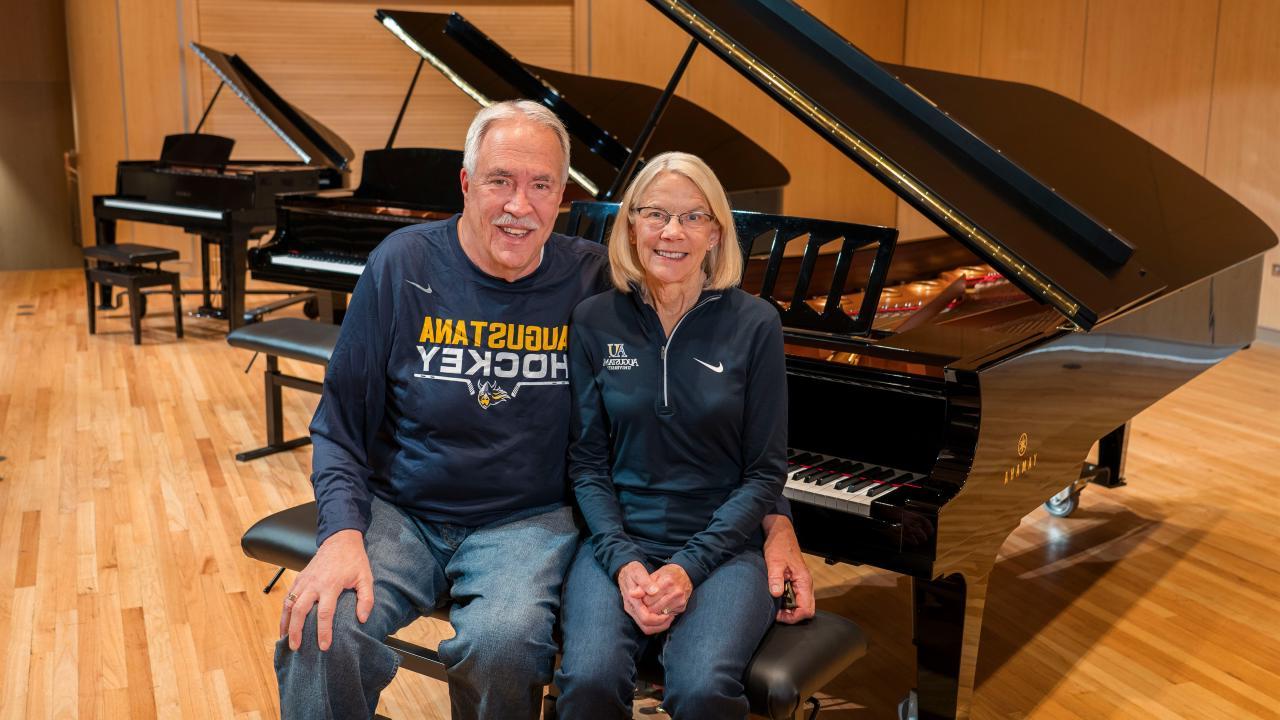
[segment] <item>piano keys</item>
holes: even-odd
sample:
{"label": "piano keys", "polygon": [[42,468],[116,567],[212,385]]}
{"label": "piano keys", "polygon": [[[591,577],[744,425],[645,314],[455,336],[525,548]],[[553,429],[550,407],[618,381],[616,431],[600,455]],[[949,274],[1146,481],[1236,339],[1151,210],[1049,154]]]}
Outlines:
{"label": "piano keys", "polygon": [[[223,81],[206,110],[205,118],[224,86],[228,86],[300,157],[298,161],[231,161],[234,139],[205,134],[177,134],[166,137],[159,161],[123,161],[118,164],[115,194],[94,197],[94,213],[98,243],[114,243],[116,222],[122,220],[175,226],[201,237],[202,269],[202,304],[196,315],[224,318],[232,329],[283,303],[245,312],[247,243],[274,228],[276,194],[344,187],[352,150],[331,131],[282,99],[243,59],[192,42],[192,49]],[[216,246],[220,258],[219,289],[211,287],[209,250]],[[109,289],[104,289],[101,302],[109,306]],[[212,295],[221,296],[220,305],[213,306]]]}
{"label": "piano keys", "polygon": [[1114,448],[1114,432],[1149,405],[1254,340],[1263,256],[1277,238],[1260,218],[1201,176],[1114,122],[1061,96],[1030,86],[876,62],[789,0],[649,0],[658,10],[944,231],[947,238],[900,244],[891,228],[877,244],[830,247],[811,220],[780,218],[758,232],[741,232],[746,218],[734,213],[749,261],[744,286],[775,304],[782,316],[786,343],[793,469],[786,484],[802,548],[830,560],[874,565],[912,577],[917,685],[899,710],[901,718],[968,718],[988,581],[999,547],[1028,511],[1078,493],[1094,468],[1083,462],[1095,441]]}

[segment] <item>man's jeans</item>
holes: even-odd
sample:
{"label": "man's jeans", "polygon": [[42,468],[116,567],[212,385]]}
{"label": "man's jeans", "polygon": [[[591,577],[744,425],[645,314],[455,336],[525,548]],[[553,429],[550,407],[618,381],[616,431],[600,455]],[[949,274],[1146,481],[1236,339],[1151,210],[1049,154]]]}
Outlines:
{"label": "man's jeans", "polygon": [[555,685],[562,691],[556,705],[559,720],[630,719],[636,661],[650,641],[663,643],[660,657],[664,671],[663,707],[677,720],[712,718],[719,720],[747,717],[749,709],[744,693],[743,679],[748,662],[776,615],[777,604],[768,591],[765,563],[760,550],[746,550],[723,563],[693,592],[684,612],[673,622],[668,632],[647,638],[623,608],[618,585],[598,563],[588,543],[582,543],[566,579],[562,617],[563,654]]}
{"label": "man's jeans", "polygon": [[343,591],[336,606],[331,649],[320,653],[316,639],[316,608],[307,617],[299,651],[289,651],[287,637],[277,642],[275,660],[283,718],[342,720],[373,717],[379,696],[399,667],[399,656],[383,644],[385,637],[446,602],[453,602],[449,619],[457,635],[439,644],[439,656],[447,668],[453,718],[537,718],[540,709],[542,689],[551,679],[557,648],[551,637],[560,602],[560,585],[579,538],[570,508],[565,507],[477,528],[419,521],[376,497],[365,541],[373,574],[375,605],[366,623],[355,619],[355,592]]}

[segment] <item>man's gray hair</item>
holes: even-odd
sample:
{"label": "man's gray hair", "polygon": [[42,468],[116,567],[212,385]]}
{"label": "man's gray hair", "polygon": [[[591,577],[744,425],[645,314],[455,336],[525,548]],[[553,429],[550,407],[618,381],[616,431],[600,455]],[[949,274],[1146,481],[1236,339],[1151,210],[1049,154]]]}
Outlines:
{"label": "man's gray hair", "polygon": [[556,115],[544,106],[529,100],[509,100],[496,103],[479,111],[474,118],[467,132],[464,147],[463,167],[469,175],[474,175],[480,145],[493,124],[498,121],[516,118],[524,118],[551,129],[556,135],[561,146],[564,162],[560,178],[562,182],[567,182],[569,166],[570,143],[568,134],[563,124]]}

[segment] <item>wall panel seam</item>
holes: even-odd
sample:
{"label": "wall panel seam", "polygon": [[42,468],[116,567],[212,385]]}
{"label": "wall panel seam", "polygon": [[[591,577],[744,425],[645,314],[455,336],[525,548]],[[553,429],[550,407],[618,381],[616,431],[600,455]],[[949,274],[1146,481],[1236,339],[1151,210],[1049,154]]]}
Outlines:
{"label": "wall panel seam", "polygon": [[1224,12],[1224,3],[1219,0],[1216,17],[1215,36],[1213,47],[1213,59],[1210,72],[1210,82],[1208,104],[1208,117],[1206,121],[1204,155],[1201,173],[1205,178],[1209,176],[1209,163],[1212,135],[1212,124],[1214,117],[1214,102],[1216,87],[1216,68],[1220,50],[1222,16]]}
{"label": "wall panel seam", "polygon": [[115,0],[116,16],[117,48],[120,82],[120,103],[123,127],[124,159],[131,159],[129,146],[128,117],[125,86],[126,80],[125,61],[123,53],[123,41],[121,19],[120,0]]}

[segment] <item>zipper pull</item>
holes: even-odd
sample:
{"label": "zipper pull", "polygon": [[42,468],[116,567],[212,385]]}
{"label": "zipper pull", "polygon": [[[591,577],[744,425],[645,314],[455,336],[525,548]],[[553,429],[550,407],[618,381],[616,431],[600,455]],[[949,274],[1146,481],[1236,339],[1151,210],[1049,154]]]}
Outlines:
{"label": "zipper pull", "polygon": [[665,345],[660,349],[660,359],[665,362],[666,360],[666,355],[667,349]]}

